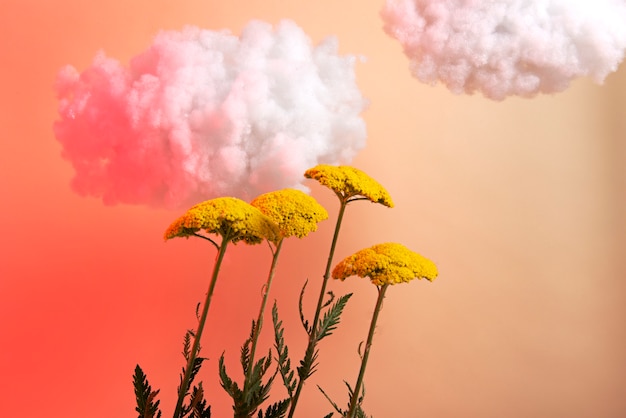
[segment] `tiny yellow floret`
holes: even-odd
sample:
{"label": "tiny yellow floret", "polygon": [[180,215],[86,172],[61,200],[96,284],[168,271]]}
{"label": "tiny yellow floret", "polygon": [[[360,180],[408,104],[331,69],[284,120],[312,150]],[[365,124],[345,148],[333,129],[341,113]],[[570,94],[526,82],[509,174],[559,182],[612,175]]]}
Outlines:
{"label": "tiny yellow floret", "polygon": [[424,278],[430,281],[434,280],[438,274],[437,268],[433,262],[398,243],[383,243],[361,250],[346,258],[336,265],[332,273],[334,279],[344,280],[349,276],[369,277],[372,283],[378,286],[408,282],[414,279]]}
{"label": "tiny yellow floret", "polygon": [[285,189],[271,192],[259,196],[252,201],[251,205],[257,208],[264,214],[277,224],[284,238],[294,236],[302,238],[317,230],[317,223],[328,218],[328,214],[325,208],[318,203],[314,198],[299,190],[293,189]]}
{"label": "tiny yellow floret", "polygon": [[224,240],[234,242],[243,241],[249,244],[255,244],[260,243],[265,239],[276,241],[279,237],[280,232],[278,226],[269,218],[263,214],[256,208],[244,201],[233,197],[222,197],[205,201],[194,206],[169,226],[164,235],[165,240],[177,237],[189,237],[202,230],[208,233],[221,235]]}
{"label": "tiny yellow floret", "polygon": [[335,166],[322,164],[307,170],[304,174],[306,178],[315,179],[321,184],[331,189],[342,199],[347,201],[355,197],[361,196],[375,203],[379,203],[389,207],[394,207],[392,199],[386,189],[375,180],[362,171],[353,167],[347,166]]}

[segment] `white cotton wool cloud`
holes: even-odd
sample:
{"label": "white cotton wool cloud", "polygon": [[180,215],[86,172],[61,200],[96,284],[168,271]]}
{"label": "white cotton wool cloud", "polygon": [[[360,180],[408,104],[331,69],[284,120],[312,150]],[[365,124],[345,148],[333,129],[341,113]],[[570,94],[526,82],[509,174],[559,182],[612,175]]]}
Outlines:
{"label": "white cotton wool cloud", "polygon": [[320,163],[331,164],[347,163],[365,146],[366,126],[360,115],[367,104],[356,84],[354,70],[356,57],[338,55],[337,40],[331,36],[315,46],[296,23],[285,20],[275,26],[259,21],[250,22],[238,37],[226,31],[211,31],[189,26],[181,31],[164,31],[158,34],[149,49],[132,59],[128,68],[99,52],[91,66],[81,73],[69,65],[60,71],[57,81],[60,119],[55,123],[54,131],[63,148],[62,153],[75,169],[72,187],[81,195],[101,197],[106,204],[128,203],[178,209],[218,196],[231,196],[250,199],[262,193],[287,187],[306,189],[302,184],[305,170]]}
{"label": "white cotton wool cloud", "polygon": [[531,97],[539,93],[555,93],[565,90],[573,79],[584,76],[591,77],[596,83],[602,83],[608,74],[616,70],[623,58],[626,45],[626,0],[387,0],[381,14],[386,32],[400,42],[409,60],[412,74],[423,82],[433,84],[441,82],[454,92],[471,94],[478,91],[490,99],[499,100],[512,95]]}

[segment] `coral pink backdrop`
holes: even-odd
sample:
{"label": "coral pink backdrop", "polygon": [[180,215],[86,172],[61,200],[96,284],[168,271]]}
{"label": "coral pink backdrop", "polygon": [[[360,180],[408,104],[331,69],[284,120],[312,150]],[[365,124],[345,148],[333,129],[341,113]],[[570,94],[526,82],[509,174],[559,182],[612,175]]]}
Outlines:
{"label": "coral pink backdrop", "polygon": [[[624,324],[626,296],[626,73],[623,66],[600,87],[582,79],[561,95],[493,102],[478,96],[455,96],[443,87],[426,86],[411,77],[400,46],[383,32],[379,13],[383,1],[218,0],[112,0],[108,2],[4,0],[0,17],[0,43],[3,53],[0,82],[0,203],[0,417],[109,418],[135,415],[131,375],[138,362],[158,389],[165,417],[173,411],[184,331],[194,325],[194,307],[205,291],[214,255],[212,247],[199,240],[162,241],[162,232],[180,212],[133,206],[104,206],[99,200],[77,196],[68,186],[73,173],[51,131],[58,108],[53,86],[57,71],[66,63],[84,69],[99,49],[124,62],[146,48],[160,29],[181,29],[185,24],[237,32],[252,18],[276,23],[284,17],[296,21],[316,42],[328,35],[337,35],[341,52],[366,56],[356,67],[358,85],[371,104],[363,114],[368,130],[368,145],[352,163],[385,184],[396,202],[394,209],[364,204],[350,206],[337,254],[337,260],[361,248],[385,241],[398,241],[438,263],[440,279],[391,288],[380,319],[366,377],[366,410],[377,417],[525,417],[616,418],[626,416],[626,328]],[[269,259],[267,248],[238,246],[228,256],[216,292],[203,345],[208,361],[202,373],[216,418],[229,416],[229,399],[216,381],[217,358],[225,349],[230,369],[235,370],[238,351],[257,309]],[[332,410],[314,386],[318,383],[341,404],[347,399],[342,380],[354,382],[358,369],[357,343],[365,338],[376,290],[364,280],[355,279],[331,285],[335,293],[355,292],[337,333],[322,343],[321,367],[305,388],[300,417],[320,417]],[[294,357],[299,357],[305,340],[297,319],[296,298],[305,279],[311,279],[307,308],[312,311],[316,281],[321,275],[332,231],[333,219],[307,240],[286,242],[275,287]],[[335,215],[336,202],[327,190],[312,184],[312,194]]]}

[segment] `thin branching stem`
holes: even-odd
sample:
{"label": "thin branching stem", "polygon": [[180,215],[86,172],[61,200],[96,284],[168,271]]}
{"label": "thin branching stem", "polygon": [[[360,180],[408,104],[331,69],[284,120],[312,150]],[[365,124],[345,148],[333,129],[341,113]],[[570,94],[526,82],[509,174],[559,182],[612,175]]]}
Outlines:
{"label": "thin branching stem", "polygon": [[221,244],[218,248],[218,252],[214,265],[211,279],[204,303],[197,329],[194,335],[194,341],[185,370],[185,374],[180,385],[177,402],[173,417],[180,418],[184,399],[189,387],[189,383],[195,364],[199,352],[201,336],[205,325],[211,300],[218,275],[226,250],[229,241],[225,236]]}
{"label": "thin branching stem", "polygon": [[349,409],[347,414],[347,418],[354,418],[356,415],[359,396],[361,389],[369,355],[374,335],[375,329],[379,314],[381,310],[384,297],[389,284],[384,284],[382,287],[378,288],[378,297],[372,318],[366,343],[361,362],[361,365],[359,373],[350,401]]}
{"label": "thin branching stem", "polygon": [[[340,229],[343,218],[348,202],[342,195],[338,194],[340,201],[340,207],[337,219],[333,238],[330,249],[325,272],[314,317],[311,328],[307,350],[307,352],[314,351],[317,343],[317,326],[324,301],[328,281],[330,277],[331,268]],[[294,412],[305,381],[307,377],[300,377],[297,388],[291,403],[288,418],[293,418]]]}
{"label": "thin branching stem", "polygon": [[244,382],[244,397],[248,395],[249,386],[253,368],[256,348],[263,322],[264,313],[269,295],[270,290],[275,273],[278,259],[282,246],[283,240],[281,239],[272,252],[273,254],[272,262],[266,284],[264,285],[262,302],[259,311],[258,317],[255,326],[252,340],[247,372]]}
{"label": "thin branching stem", "polygon": [[206,240],[212,243],[215,247],[215,248],[219,250],[219,246],[215,241],[208,237],[197,233],[195,232],[191,234],[193,235]]}

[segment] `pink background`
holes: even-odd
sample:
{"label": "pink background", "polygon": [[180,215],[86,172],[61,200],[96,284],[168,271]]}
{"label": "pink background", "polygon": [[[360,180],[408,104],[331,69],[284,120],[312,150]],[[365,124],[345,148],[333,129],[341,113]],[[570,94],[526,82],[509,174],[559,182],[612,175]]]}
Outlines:
{"label": "pink background", "polygon": [[[492,102],[479,96],[455,96],[442,87],[425,86],[411,77],[399,44],[384,34],[378,13],[383,1],[329,0],[204,0],[111,0],[106,2],[19,0],[3,0],[0,16],[0,84],[0,192],[1,196],[0,241],[0,417],[102,418],[135,416],[131,375],[139,362],[160,394],[164,416],[172,414],[180,367],[183,332],[194,325],[194,308],[206,289],[215,251],[202,240],[162,242],[162,231],[181,213],[128,206],[105,207],[96,199],[79,197],[68,188],[73,168],[62,159],[51,128],[57,114],[53,85],[57,70],[67,63],[84,70],[99,49],[124,62],[146,48],[158,29],[180,29],[186,24],[238,32],[252,17],[275,23],[284,18],[293,19],[317,42],[327,35],[337,35],[342,53],[363,54],[368,60],[357,65],[358,84],[371,103],[363,115],[368,127],[368,146],[353,163],[386,185],[397,205],[393,210],[360,202],[349,208],[336,260],[377,242],[398,241],[437,262],[441,277],[433,283],[417,282],[390,289],[379,323],[366,379],[366,410],[376,417],[607,417],[626,417],[626,328],[624,322],[626,295],[626,74],[623,67],[600,87],[587,80],[577,81],[567,92],[553,96]],[[228,253],[203,344],[207,362],[202,374],[216,418],[229,416],[230,400],[216,381],[217,358],[225,349],[230,369],[235,376],[239,349],[257,309],[269,261],[268,248],[238,246]],[[321,345],[321,368],[307,384],[300,407],[300,417],[320,417],[332,410],[315,387],[318,383],[342,406],[347,400],[342,380],[355,381],[358,368],[357,345],[365,336],[377,292],[368,282],[356,278],[331,285],[336,293],[355,292],[339,330]],[[312,310],[333,227],[337,203],[327,190],[313,184],[313,195],[331,211],[331,218],[310,239],[287,241],[275,288],[295,362],[302,354],[304,339],[296,314],[296,297],[306,277],[310,279],[306,308]],[[270,346],[268,326],[261,350]]]}

